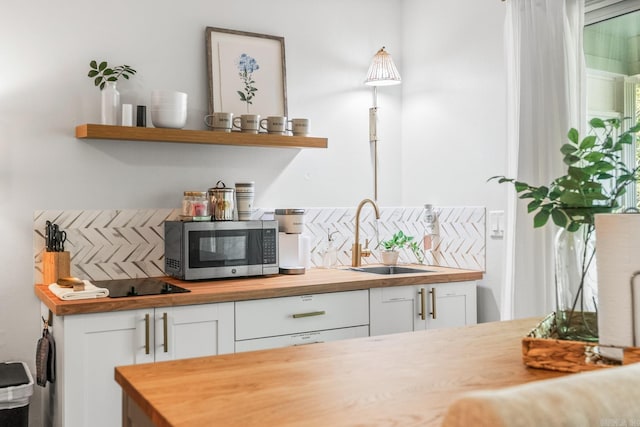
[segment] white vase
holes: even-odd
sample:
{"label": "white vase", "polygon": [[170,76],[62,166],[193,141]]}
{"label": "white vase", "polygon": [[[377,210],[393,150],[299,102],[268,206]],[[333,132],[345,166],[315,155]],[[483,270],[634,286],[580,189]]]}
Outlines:
{"label": "white vase", "polygon": [[398,261],[399,253],[398,251],[392,250],[386,250],[381,252],[382,262],[385,265],[396,265]]}
{"label": "white vase", "polygon": [[120,104],[120,95],[116,87],[116,82],[107,82],[101,93],[101,124],[110,125],[118,125],[118,115]]}

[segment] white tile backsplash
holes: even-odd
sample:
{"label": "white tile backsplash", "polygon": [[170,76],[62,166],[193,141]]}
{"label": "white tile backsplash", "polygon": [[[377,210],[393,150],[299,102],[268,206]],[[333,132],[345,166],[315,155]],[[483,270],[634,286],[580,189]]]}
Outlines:
{"label": "white tile backsplash", "polygon": [[[71,253],[71,275],[78,277],[96,280],[164,276],[164,258],[163,221],[178,218],[179,209],[128,209],[124,210],[50,210],[36,211],[34,215],[34,283],[42,283],[42,255],[45,245],[44,236],[45,222],[49,220],[59,225],[67,234],[65,249]],[[485,207],[434,207],[438,220],[431,250],[425,251],[425,264],[480,270],[485,270]],[[327,231],[332,231],[339,265],[351,265],[351,246],[354,240],[356,208],[349,207],[337,208],[305,208],[305,234],[311,238],[311,266],[322,266],[322,255],[327,243]],[[425,230],[422,207],[380,207],[381,220],[377,221],[370,207],[366,206],[361,210],[360,227],[360,238],[363,245],[368,238],[372,256],[363,259],[363,264],[381,263],[378,247],[379,241],[389,239],[398,229],[422,242]],[[257,209],[253,217],[257,219],[273,219],[274,209]],[[400,263],[416,263],[416,258],[410,251],[405,250],[401,254]]]}

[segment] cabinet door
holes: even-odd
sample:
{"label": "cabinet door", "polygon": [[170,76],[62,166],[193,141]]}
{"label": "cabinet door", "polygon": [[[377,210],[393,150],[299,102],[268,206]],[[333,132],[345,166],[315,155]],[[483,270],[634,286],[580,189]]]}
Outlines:
{"label": "cabinet door", "polygon": [[[57,318],[54,327],[54,336],[57,341],[58,359],[58,379],[54,385],[56,402],[54,412],[55,426],[73,427],[98,426],[113,426],[121,424],[121,389],[114,380],[114,366],[234,352],[233,326],[233,303],[186,306],[67,316]],[[163,350],[166,341],[167,353]]]}
{"label": "cabinet door", "polygon": [[428,313],[426,325],[427,329],[434,329],[463,326],[477,323],[476,290],[476,286],[475,282],[458,282],[444,284],[432,285],[428,286],[428,300],[427,304],[428,308]]}
{"label": "cabinet door", "polygon": [[120,365],[128,365],[153,361],[153,312],[148,310],[126,311],[67,316],[63,318],[63,332],[58,344],[59,368],[56,386],[58,398],[62,399],[62,405],[57,407],[63,413],[55,415],[56,420],[63,420],[59,423],[65,427],[106,426],[121,425],[121,390],[114,379],[114,367]]}
{"label": "cabinet door", "polygon": [[477,323],[476,292],[476,282],[470,282],[457,282],[428,285],[407,286],[370,289],[370,332],[372,336],[393,333],[461,326]]}
{"label": "cabinet door", "polygon": [[155,360],[160,361],[230,353],[234,352],[233,321],[234,312],[233,308],[234,303],[209,304],[160,308],[155,308]]}
{"label": "cabinet door", "polygon": [[407,286],[399,287],[375,288],[370,289],[370,336],[413,331],[425,328],[425,321],[420,318],[420,299],[418,293],[421,287]]}

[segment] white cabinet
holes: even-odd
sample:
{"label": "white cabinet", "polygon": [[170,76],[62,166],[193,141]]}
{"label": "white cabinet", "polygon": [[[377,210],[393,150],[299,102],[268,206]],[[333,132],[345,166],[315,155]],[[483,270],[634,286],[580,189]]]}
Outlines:
{"label": "white cabinet", "polygon": [[215,304],[207,304],[192,306],[180,306],[155,309],[154,335],[155,351],[155,361],[171,360],[220,354],[233,353],[234,349],[233,344],[233,302]]}
{"label": "white cabinet", "polygon": [[456,282],[439,284],[375,288],[370,289],[370,336],[393,333],[461,326],[477,323],[476,290],[476,282]]}
{"label": "white cabinet", "polygon": [[[57,378],[55,383],[47,385],[48,397],[43,399],[45,424],[57,427],[113,426],[122,424],[121,391],[114,379],[114,367],[118,366],[297,345],[415,330],[459,326],[476,323],[476,282],[457,282],[431,285],[378,288],[243,301],[60,316],[54,318],[52,331],[57,347]],[[42,304],[43,316],[49,311]]]}
{"label": "white cabinet", "polygon": [[121,410],[121,389],[114,380],[114,366],[125,365],[233,352],[233,302],[225,303],[74,315],[55,318],[52,329],[57,349],[57,366],[58,378],[54,384],[50,384],[49,406],[46,411],[54,426],[75,427],[120,425],[122,421]]}
{"label": "white cabinet", "polygon": [[265,299],[235,302],[235,310],[236,352],[321,342],[365,336],[369,336],[369,305],[368,290],[351,291]]}

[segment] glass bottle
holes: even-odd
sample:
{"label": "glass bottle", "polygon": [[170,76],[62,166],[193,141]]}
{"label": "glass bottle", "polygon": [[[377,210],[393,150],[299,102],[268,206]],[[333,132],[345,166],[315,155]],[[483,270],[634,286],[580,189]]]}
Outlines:
{"label": "glass bottle", "polygon": [[209,200],[208,197],[207,192],[193,191],[185,191],[183,196],[182,205],[182,215],[186,217],[190,217],[194,220],[210,220],[211,213]]}
{"label": "glass bottle", "polygon": [[576,232],[571,232],[562,227],[558,232],[555,240],[555,269],[557,300],[556,320],[558,333],[561,339],[593,342],[598,340],[597,306],[598,302],[597,276],[595,256],[595,235],[594,226],[590,224],[584,224]]}

